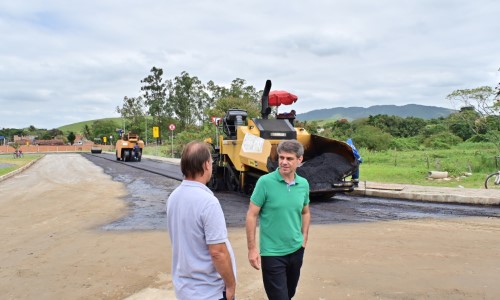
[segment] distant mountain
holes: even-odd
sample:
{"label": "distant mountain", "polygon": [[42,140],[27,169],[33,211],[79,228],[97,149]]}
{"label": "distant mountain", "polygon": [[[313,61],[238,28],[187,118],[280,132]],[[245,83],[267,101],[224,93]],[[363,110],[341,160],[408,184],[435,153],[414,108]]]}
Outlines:
{"label": "distant mountain", "polygon": [[344,118],[350,121],[361,118],[366,118],[371,115],[373,116],[381,114],[382,115],[398,116],[403,118],[410,117],[415,117],[425,119],[435,119],[441,117],[445,117],[457,111],[451,109],[439,107],[411,104],[401,106],[393,105],[377,105],[366,108],[360,107],[340,107],[325,109],[314,110],[306,113],[298,114],[296,118],[301,121],[324,120],[336,120]]}

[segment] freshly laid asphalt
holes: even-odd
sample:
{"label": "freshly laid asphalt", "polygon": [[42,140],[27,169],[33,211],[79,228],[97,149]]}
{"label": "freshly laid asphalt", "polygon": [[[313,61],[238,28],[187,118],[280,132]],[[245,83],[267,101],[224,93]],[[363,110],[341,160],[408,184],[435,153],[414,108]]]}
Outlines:
{"label": "freshly laid asphalt", "polygon": [[[422,186],[403,184],[395,184],[374,182],[360,181],[359,186],[351,194],[358,196],[364,196],[384,198],[434,202],[448,203],[474,204],[479,205],[500,205],[500,190],[465,188],[458,188]],[[158,159],[172,163],[179,164],[181,159],[171,158],[167,158],[151,156],[150,158]]]}
{"label": "freshly laid asphalt", "polygon": [[[359,187],[354,190],[353,195],[408,200],[447,203],[456,203],[482,205],[500,205],[500,190],[467,188],[458,188],[410,185],[408,184],[395,184],[364,181],[360,181]],[[0,176],[1,181],[21,172],[37,161],[35,160],[25,166],[5,175]],[[168,158],[153,156],[143,155],[144,158],[148,158],[179,164],[180,160],[175,158]]]}

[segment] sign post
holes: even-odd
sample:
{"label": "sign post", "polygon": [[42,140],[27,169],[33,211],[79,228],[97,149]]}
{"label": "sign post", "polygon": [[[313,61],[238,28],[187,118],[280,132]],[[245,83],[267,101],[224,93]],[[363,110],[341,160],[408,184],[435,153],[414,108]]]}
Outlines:
{"label": "sign post", "polygon": [[155,150],[157,156],[158,154],[158,145],[159,131],[159,127],[157,126],[153,126],[153,138],[156,138],[156,143]]}
{"label": "sign post", "polygon": [[169,128],[171,131],[171,152],[172,158],[174,157],[173,150],[173,132],[176,128],[175,124],[171,124],[170,123]]}

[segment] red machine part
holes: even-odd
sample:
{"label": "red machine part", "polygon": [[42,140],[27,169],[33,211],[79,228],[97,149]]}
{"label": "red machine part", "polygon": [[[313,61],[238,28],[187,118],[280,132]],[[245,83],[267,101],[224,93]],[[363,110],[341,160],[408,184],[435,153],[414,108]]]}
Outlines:
{"label": "red machine part", "polygon": [[276,90],[278,91],[271,91],[269,94],[269,106],[280,106],[281,104],[286,105],[290,105],[297,101],[298,97],[297,96],[286,91],[282,91]]}

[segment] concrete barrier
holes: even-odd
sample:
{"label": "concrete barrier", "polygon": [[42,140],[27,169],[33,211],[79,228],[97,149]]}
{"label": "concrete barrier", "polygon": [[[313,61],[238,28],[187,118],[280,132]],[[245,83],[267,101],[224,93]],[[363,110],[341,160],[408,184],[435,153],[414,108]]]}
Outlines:
{"label": "concrete barrier", "polygon": [[428,172],[428,177],[434,179],[441,179],[448,178],[448,172],[433,171],[429,171],[431,172]]}

